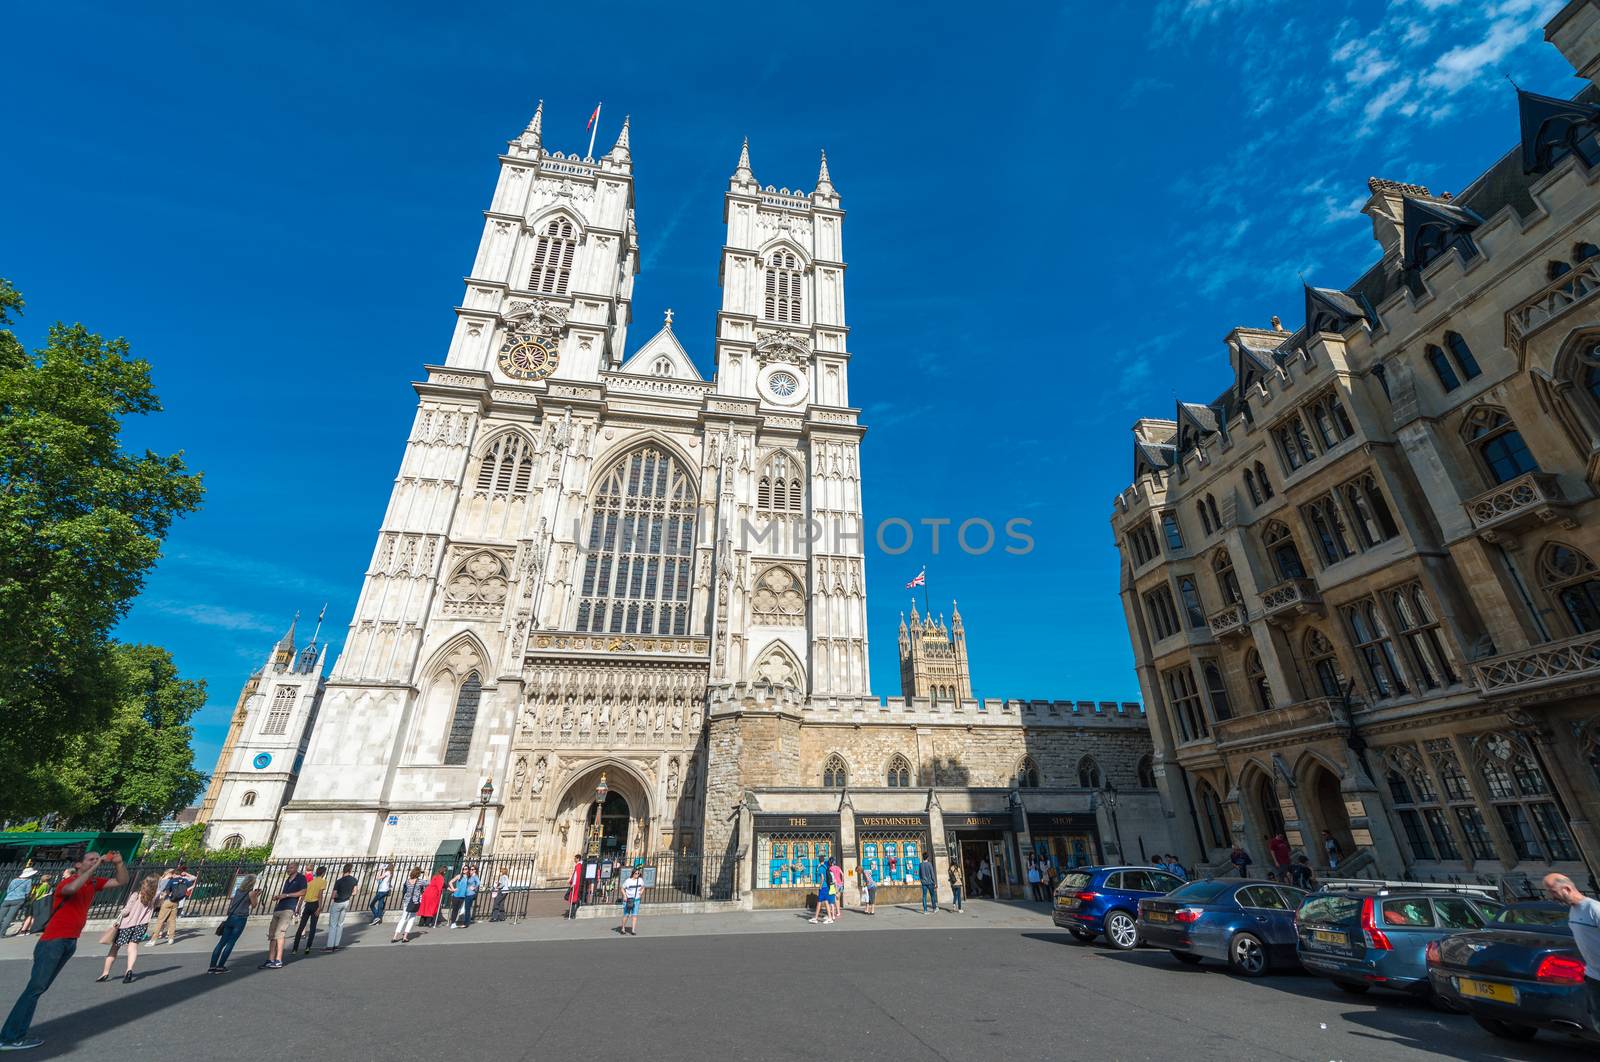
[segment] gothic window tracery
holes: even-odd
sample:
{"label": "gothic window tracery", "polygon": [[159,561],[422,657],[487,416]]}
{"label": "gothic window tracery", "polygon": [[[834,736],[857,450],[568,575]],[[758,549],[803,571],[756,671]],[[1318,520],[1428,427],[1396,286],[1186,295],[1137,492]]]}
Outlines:
{"label": "gothic window tracery", "polygon": [[1265,525],[1262,534],[1264,547],[1280,581],[1305,578],[1305,571],[1291,531],[1284,523],[1274,520]]}
{"label": "gothic window tracery", "polygon": [[845,762],[839,754],[835,753],[830,755],[824,765],[822,779],[823,788],[845,788],[847,784],[847,771]]}
{"label": "gothic window tracery", "polygon": [[1218,666],[1214,663],[1209,662],[1203,665],[1203,673],[1208,695],[1211,703],[1213,717],[1220,721],[1232,718],[1231,703],[1226,683]]}
{"label": "gothic window tracery", "polygon": [[757,507],[760,512],[775,514],[797,514],[803,512],[805,496],[804,484],[798,459],[786,450],[776,450],[764,461],[757,487]]}
{"label": "gothic window tracery", "polygon": [[297,699],[298,689],[285,686],[277,689],[262,731],[263,735],[284,735],[287,729],[287,725]]}
{"label": "gothic window tracery", "polygon": [[536,240],[529,281],[529,290],[543,294],[566,295],[577,242],[574,227],[569,219],[558,217],[550,220]]}
{"label": "gothic window tracery", "polygon": [[1322,631],[1313,627],[1307,631],[1304,641],[1304,654],[1316,678],[1322,696],[1333,699],[1341,699],[1346,683],[1338,663],[1336,651],[1332,643]]}
{"label": "gothic window tracery", "polygon": [[1041,783],[1041,774],[1037,764],[1032,757],[1024,757],[1017,770],[1015,777],[1015,783],[1017,788],[1038,788]]}
{"label": "gothic window tracery", "polygon": [[1545,775],[1531,751],[1520,738],[1499,733],[1481,736],[1475,743],[1478,767],[1493,805],[1519,860],[1569,861],[1577,859],[1577,851],[1563,818],[1553,801]]}
{"label": "gothic window tracery", "polygon": [[453,713],[446,733],[446,742],[443,763],[447,765],[464,765],[467,760],[482,694],[482,684],[478,672],[472,671],[458,689]]}
{"label": "gothic window tracery", "polygon": [[1463,425],[1463,434],[1469,445],[1477,455],[1491,482],[1495,484],[1505,483],[1526,473],[1538,471],[1538,466],[1517,429],[1504,410],[1497,407],[1481,406],[1471,412]]}
{"label": "gothic window tracery", "polygon": [[1254,464],[1257,484],[1264,500],[1271,500],[1275,495],[1265,466],[1257,460]]}
{"label": "gothic window tracery", "polygon": [[530,488],[534,470],[533,442],[521,432],[511,431],[499,435],[480,456],[476,487],[477,491],[502,495],[526,495]]}
{"label": "gothic window tracery", "polygon": [[1559,542],[1549,542],[1543,548],[1539,556],[1538,569],[1542,589],[1559,604],[1562,613],[1574,635],[1600,631],[1600,571],[1585,553]]}
{"label": "gothic window tracery", "polygon": [[1086,755],[1079,760],[1077,772],[1080,787],[1097,790],[1102,787],[1103,777],[1101,770],[1092,756]]}
{"label": "gothic window tracery", "polygon": [[1420,584],[1412,583],[1389,592],[1389,602],[1419,685],[1426,689],[1435,689],[1458,681],[1440,631],[1440,625]]}
{"label": "gothic window tracery", "polygon": [[1221,597],[1225,604],[1243,604],[1243,594],[1229,552],[1225,549],[1218,551],[1213,561],[1213,568]]}
{"label": "gothic window tracery", "polygon": [[1381,700],[1408,692],[1387,628],[1374,601],[1369,597],[1344,609],[1343,613],[1357,647],[1357,651],[1365,667],[1369,690],[1375,700]]}
{"label": "gothic window tracery", "polygon": [[237,834],[232,834],[225,838],[222,843],[222,848],[228,850],[236,850],[242,848],[243,844],[243,839],[241,835]]}
{"label": "gothic window tracery", "polygon": [[912,783],[912,776],[909,762],[904,756],[897,754],[890,760],[886,781],[888,786],[894,788],[908,788]]}
{"label": "gothic window tracery", "polygon": [[496,616],[502,609],[508,593],[508,572],[504,560],[496,554],[486,551],[480,551],[464,559],[455,567],[446,583],[445,604],[447,610],[456,614],[478,616]]}
{"label": "gothic window tracery", "polygon": [[1395,746],[1385,751],[1386,780],[1413,858],[1417,860],[1459,860],[1459,852],[1432,779],[1414,750],[1405,746]]}
{"label": "gothic window tracery", "polygon": [[1255,648],[1250,648],[1245,655],[1245,671],[1258,711],[1266,711],[1272,708],[1272,698],[1261,655]]}
{"label": "gothic window tracery", "polygon": [[797,324],[801,322],[803,274],[798,257],[788,250],[778,249],[768,257],[765,269],[765,319],[772,321]]}
{"label": "gothic window tracery", "polygon": [[754,618],[759,623],[790,625],[803,624],[805,615],[806,603],[804,587],[794,572],[785,566],[772,566],[760,574],[751,601]]}
{"label": "gothic window tracery", "polygon": [[579,631],[625,634],[680,635],[688,633],[695,526],[696,491],[683,466],[662,447],[647,444],[622,457],[600,479],[593,500],[576,626]]}

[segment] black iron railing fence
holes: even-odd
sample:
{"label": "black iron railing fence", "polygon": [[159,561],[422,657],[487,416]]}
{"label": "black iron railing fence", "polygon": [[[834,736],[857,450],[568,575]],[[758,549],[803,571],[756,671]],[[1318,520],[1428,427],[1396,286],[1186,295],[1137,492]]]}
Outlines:
{"label": "black iron railing fence", "polygon": [[[236,884],[244,875],[254,875],[262,896],[252,913],[261,915],[271,910],[273,899],[297,869],[326,867],[326,877],[337,879],[348,864],[357,880],[350,910],[365,911],[373,904],[383,871],[391,871],[387,910],[398,910],[402,886],[412,869],[419,870],[424,883],[439,869],[448,883],[460,866],[428,856],[385,856],[381,857],[335,857],[247,862],[219,859],[181,863],[174,860],[151,859],[131,862],[129,885],[101,890],[90,909],[90,919],[113,918],[146,875],[159,875],[183,865],[198,878],[182,908],[183,917],[223,917]],[[647,904],[734,900],[740,859],[723,856],[703,858],[697,853],[662,853],[640,859],[647,883],[643,901]],[[487,855],[475,861],[481,884],[474,917],[482,921],[490,917],[501,872],[509,879],[501,905],[505,918],[517,920],[528,917],[535,893],[565,893],[564,883],[552,886],[534,858],[526,856],[502,857]],[[631,862],[585,888],[585,902],[621,902],[620,884],[631,872]],[[58,882],[71,863],[34,862],[34,869]],[[24,864],[0,864],[0,889],[24,870]],[[442,908],[449,911],[448,888]]]}

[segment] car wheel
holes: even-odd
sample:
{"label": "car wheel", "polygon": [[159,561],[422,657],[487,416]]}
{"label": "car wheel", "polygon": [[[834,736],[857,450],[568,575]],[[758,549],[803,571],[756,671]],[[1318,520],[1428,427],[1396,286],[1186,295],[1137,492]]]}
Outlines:
{"label": "car wheel", "polygon": [[1354,995],[1359,995],[1367,993],[1370,989],[1371,985],[1363,983],[1339,980],[1334,982],[1340,989],[1347,993]]}
{"label": "car wheel", "polygon": [[1474,1020],[1483,1028],[1495,1036],[1514,1041],[1525,1041],[1532,1040],[1536,1035],[1538,1030],[1534,1027],[1505,1021],[1495,1018],[1473,1015]]}
{"label": "car wheel", "polygon": [[1198,965],[1203,961],[1201,956],[1190,953],[1173,950],[1170,952],[1174,958],[1187,965]]}
{"label": "car wheel", "polygon": [[1105,918],[1105,929],[1107,941],[1116,950],[1131,950],[1137,947],[1138,943],[1137,925],[1130,915],[1122,911],[1112,911]]}
{"label": "car wheel", "polygon": [[1268,962],[1265,948],[1259,938],[1250,933],[1240,933],[1233,938],[1229,950],[1230,966],[1234,971],[1247,977],[1260,977],[1268,972]]}
{"label": "car wheel", "polygon": [[1095,935],[1080,929],[1070,929],[1071,935],[1081,942],[1086,944],[1092,942]]}

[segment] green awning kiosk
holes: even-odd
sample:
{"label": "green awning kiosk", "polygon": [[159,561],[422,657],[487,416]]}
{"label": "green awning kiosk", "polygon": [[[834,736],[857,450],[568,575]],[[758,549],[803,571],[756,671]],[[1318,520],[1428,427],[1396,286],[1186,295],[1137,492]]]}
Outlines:
{"label": "green awning kiosk", "polygon": [[0,865],[55,862],[75,862],[87,851],[107,852],[114,850],[120,853],[127,862],[133,862],[144,835],[137,832],[29,832],[0,832]]}

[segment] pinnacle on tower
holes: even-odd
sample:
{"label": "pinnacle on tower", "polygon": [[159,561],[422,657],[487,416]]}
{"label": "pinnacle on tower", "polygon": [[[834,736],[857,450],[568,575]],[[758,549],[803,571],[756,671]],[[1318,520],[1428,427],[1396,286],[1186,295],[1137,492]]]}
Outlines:
{"label": "pinnacle on tower", "polygon": [[828,167],[826,151],[822,149],[819,173],[815,189],[815,193],[834,193],[835,189],[832,185]]}
{"label": "pinnacle on tower", "polygon": [[754,176],[751,167],[749,152],[748,137],[746,136],[743,141],[736,169],[733,176],[735,180],[746,181],[754,181]]}
{"label": "pinnacle on tower", "polygon": [[629,136],[630,128],[630,116],[625,115],[624,121],[615,145],[607,157],[616,163],[626,165],[631,161]]}
{"label": "pinnacle on tower", "polygon": [[522,137],[523,141],[531,146],[536,147],[540,146],[542,138],[542,116],[543,102],[541,98],[537,103],[535,111]]}
{"label": "pinnacle on tower", "polygon": [[285,634],[278,642],[276,648],[283,650],[288,650],[292,652],[295,644],[295,634],[299,613],[297,609],[292,619],[289,627]]}

